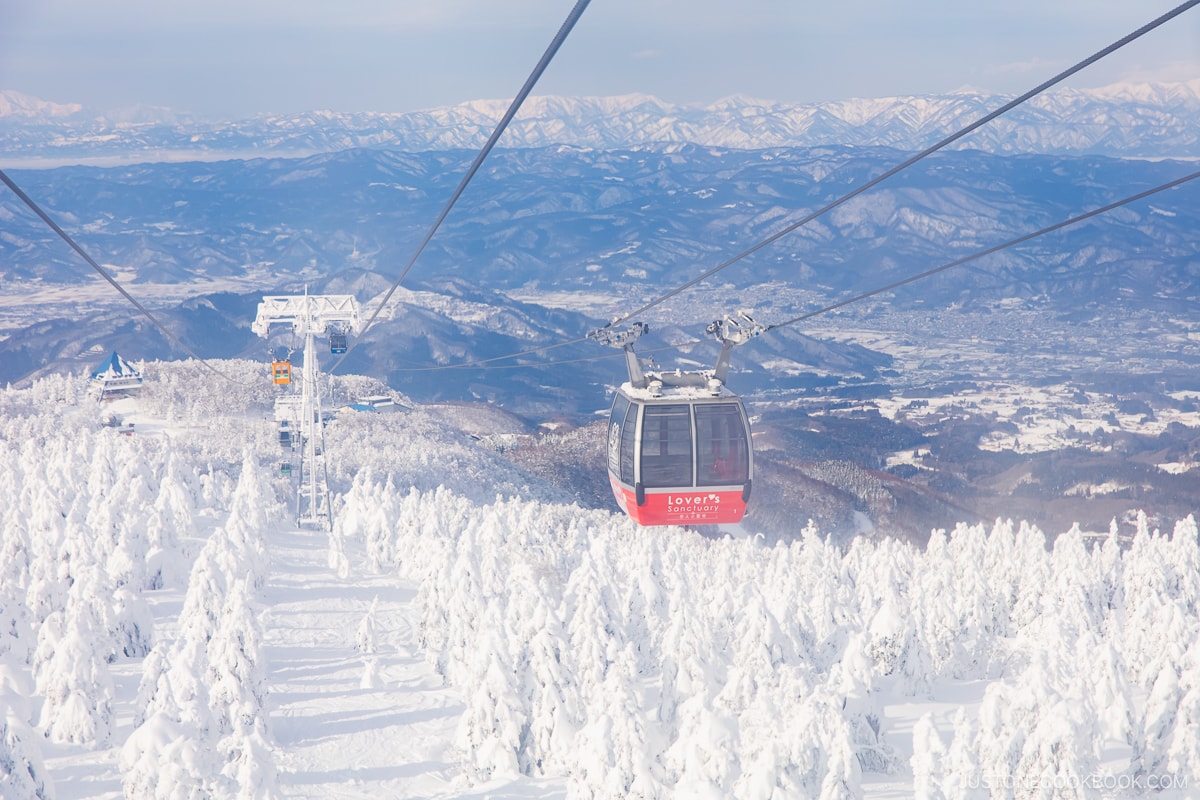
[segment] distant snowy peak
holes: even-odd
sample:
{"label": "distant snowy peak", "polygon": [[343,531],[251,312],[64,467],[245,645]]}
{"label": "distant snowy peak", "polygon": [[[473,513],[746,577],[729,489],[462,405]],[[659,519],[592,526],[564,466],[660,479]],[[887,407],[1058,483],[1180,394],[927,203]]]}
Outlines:
{"label": "distant snowy peak", "polygon": [[12,90],[0,90],[0,119],[55,120],[84,113],[84,107],[78,103],[66,104],[59,104],[47,101]]}
{"label": "distant snowy peak", "polygon": [[[562,97],[554,96],[532,97],[524,104],[517,118],[532,118],[552,116],[568,117],[600,113],[621,115],[650,113],[665,117],[692,117],[705,114],[783,113],[787,114],[828,112],[835,113],[849,121],[861,115],[871,117],[903,107],[922,106],[929,108],[942,107],[949,103],[1007,101],[1008,97],[969,87],[964,87],[947,93],[928,95],[903,95],[873,98],[849,98],[821,103],[797,104],[739,95],[730,96],[707,105],[675,105],[653,96],[641,94],[601,97]],[[1049,91],[1031,101],[1035,106],[1039,102],[1086,104],[1132,103],[1173,107],[1200,107],[1200,79],[1179,83],[1123,83],[1087,90],[1065,88]],[[509,100],[477,100],[428,112],[442,115],[474,113],[495,120],[508,108]]]}
{"label": "distant snowy peak", "polygon": [[[938,95],[848,99],[816,104],[792,104],[735,96],[704,106],[675,105],[651,96],[575,97],[543,96],[530,98],[505,132],[501,147],[575,146],[598,149],[619,149],[675,143],[742,149],[836,145],[892,147],[909,151],[920,150],[1002,106],[1012,98],[966,88]],[[0,149],[11,157],[130,157],[153,160],[158,152],[199,158],[307,154],[361,147],[419,151],[479,148],[508,107],[508,100],[478,100],[447,107],[402,113],[343,113],[325,110],[220,123],[187,122],[157,108],[119,117],[83,114],[81,107],[50,104],[13,92],[0,93]],[[1143,157],[1200,157],[1200,80],[1171,84],[1121,84],[1092,90],[1062,89],[1042,94],[964,139],[959,146],[1001,153],[1096,154]],[[54,124],[53,136],[46,135],[46,125]]]}
{"label": "distant snowy peak", "polygon": [[1096,99],[1120,102],[1134,102],[1148,104],[1189,106],[1193,108],[1200,107],[1200,78],[1190,81],[1178,83],[1120,83],[1093,90],[1078,90],[1078,94],[1092,97]]}

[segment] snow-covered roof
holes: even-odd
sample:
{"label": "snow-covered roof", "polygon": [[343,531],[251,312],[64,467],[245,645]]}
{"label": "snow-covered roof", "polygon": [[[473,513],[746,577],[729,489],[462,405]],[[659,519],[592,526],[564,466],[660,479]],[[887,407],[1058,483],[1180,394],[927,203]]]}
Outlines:
{"label": "snow-covered roof", "polygon": [[141,376],[139,371],[117,353],[113,351],[109,358],[104,361],[96,368],[91,377],[95,380],[114,378],[135,378],[140,380]]}
{"label": "snow-covered roof", "polygon": [[373,395],[358,398],[357,404],[368,405],[377,408],[395,405],[395,402],[391,396],[387,395]]}
{"label": "snow-covered roof", "polygon": [[[669,399],[684,401],[726,399],[735,398],[737,395],[722,384],[714,391],[703,385],[672,385],[664,380],[657,395],[648,388],[634,388],[630,382],[626,382],[621,385],[621,391],[629,398],[646,401],[659,401]],[[659,379],[661,375],[650,372],[647,376],[649,383]]]}
{"label": "snow-covered roof", "polygon": [[143,380],[140,371],[133,366],[114,351],[109,358],[98,366],[91,376],[92,385],[94,390],[98,391],[101,400],[105,399],[109,394],[140,389]]}

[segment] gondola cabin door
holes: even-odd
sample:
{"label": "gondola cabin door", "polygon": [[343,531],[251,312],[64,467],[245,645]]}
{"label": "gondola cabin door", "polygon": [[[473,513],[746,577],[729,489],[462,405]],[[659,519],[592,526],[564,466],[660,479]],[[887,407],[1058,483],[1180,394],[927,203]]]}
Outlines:
{"label": "gondola cabin door", "polygon": [[753,465],[750,430],[744,407],[736,395],[723,390],[719,396],[710,396],[689,387],[656,396],[626,384],[618,389],[610,415],[608,442],[608,465],[610,482],[618,505],[636,522],[645,525],[737,523],[744,517],[750,494]]}

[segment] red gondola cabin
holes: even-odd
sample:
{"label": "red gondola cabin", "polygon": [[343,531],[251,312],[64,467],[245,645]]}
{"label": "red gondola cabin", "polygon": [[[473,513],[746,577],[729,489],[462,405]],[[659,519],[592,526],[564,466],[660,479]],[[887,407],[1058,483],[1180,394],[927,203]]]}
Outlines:
{"label": "red gondola cabin", "polygon": [[603,344],[624,349],[630,381],[618,387],[609,418],[607,456],[610,484],[619,508],[641,525],[740,523],[746,513],[753,479],[753,458],[751,432],[745,409],[739,398],[725,387],[732,348],[760,334],[765,329],[743,312],[737,320],[726,316],[706,328],[723,344],[714,369],[706,371],[646,372],[633,350],[633,344],[648,328],[636,322],[626,330],[601,329],[589,335]]}
{"label": "red gondola cabin", "polygon": [[696,387],[665,387],[658,397],[625,384],[618,389],[610,417],[608,443],[608,466],[610,481],[617,503],[635,522],[644,525],[737,523],[745,516],[752,478],[753,461],[749,426],[742,402],[722,387],[718,396],[711,396]]}

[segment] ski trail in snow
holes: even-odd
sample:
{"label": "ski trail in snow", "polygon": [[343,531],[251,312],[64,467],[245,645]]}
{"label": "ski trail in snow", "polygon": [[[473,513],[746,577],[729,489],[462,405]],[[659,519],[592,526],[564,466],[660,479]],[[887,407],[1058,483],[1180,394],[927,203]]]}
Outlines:
{"label": "ski trail in snow", "polygon": [[[279,792],[289,798],[511,797],[538,798],[563,797],[564,788],[551,782],[526,779],[467,786],[452,742],[464,706],[456,689],[449,687],[423,658],[418,643],[415,588],[393,575],[353,575],[343,580],[327,565],[328,537],[323,531],[291,530],[272,534],[270,545],[272,562],[271,577],[263,591],[266,658],[269,672],[267,709],[275,742]],[[376,654],[367,657],[356,649],[357,630],[376,599]],[[362,688],[366,657],[377,658],[377,688]]]}
{"label": "ski trail in snow", "polygon": [[[270,609],[265,619],[271,729],[278,747],[279,788],[288,797],[430,796],[451,793],[460,770],[450,745],[463,705],[420,656],[408,607],[416,592],[389,575],[339,579],[326,564],[328,538],[324,532],[295,530],[276,534],[272,543],[272,576],[262,598]],[[377,596],[379,689],[360,688],[365,667],[364,655],[356,649],[356,631]]]}

